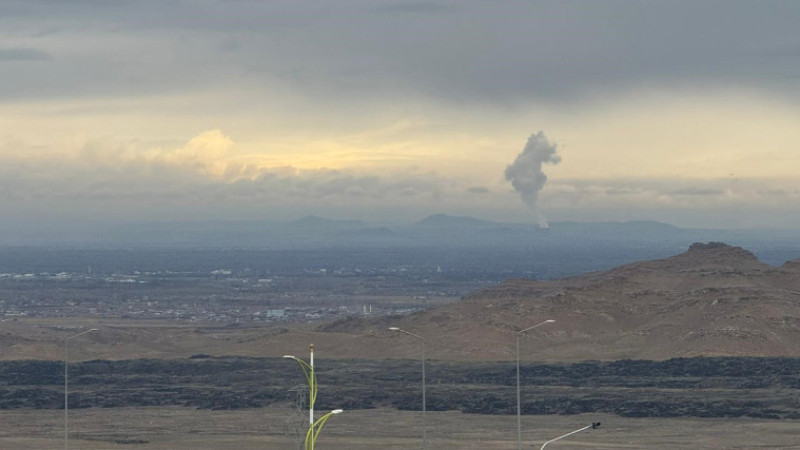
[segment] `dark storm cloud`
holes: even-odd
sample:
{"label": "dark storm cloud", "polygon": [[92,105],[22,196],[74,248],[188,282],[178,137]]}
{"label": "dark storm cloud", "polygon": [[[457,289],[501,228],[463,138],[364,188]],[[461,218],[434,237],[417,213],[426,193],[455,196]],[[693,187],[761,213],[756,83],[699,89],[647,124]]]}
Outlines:
{"label": "dark storm cloud", "polygon": [[800,194],[800,191],[796,190],[790,192],[784,189],[774,189],[770,190],[762,190],[758,191],[759,195],[768,196],[781,197],[785,197],[791,194],[795,195]]}
{"label": "dark storm cloud", "polygon": [[[558,179],[548,184],[553,188],[546,193],[547,199],[575,203],[602,204],[602,198],[612,202],[635,202],[672,201],[687,205],[709,205],[721,202],[742,200],[761,202],[775,197],[784,198],[796,196],[797,192],[789,192],[785,189],[765,189],[776,181],[753,178],[745,180],[734,180],[723,178],[699,180],[695,179],[641,178],[618,178],[616,179]],[[795,184],[793,181],[778,180],[779,183]]]}
{"label": "dark storm cloud", "polygon": [[51,59],[51,55],[46,52],[34,49],[26,48],[0,48],[0,62],[7,61],[42,61]]}
{"label": "dark storm cloud", "polygon": [[468,188],[467,192],[474,194],[487,194],[491,192],[488,188],[484,187],[476,186],[478,187],[472,187]]}
{"label": "dark storm cloud", "polygon": [[625,187],[607,187],[603,188],[602,193],[606,195],[636,195],[642,192],[642,188],[634,187],[627,186]]}
{"label": "dark storm cloud", "polygon": [[392,2],[372,7],[371,10],[380,13],[410,13],[415,14],[434,13],[451,12],[455,10],[454,7],[447,5],[442,2],[424,1],[403,1],[399,2]]}
{"label": "dark storm cloud", "polygon": [[680,189],[669,192],[668,194],[673,195],[679,195],[702,196],[714,196],[723,195],[724,191],[716,189],[701,188],[693,187],[688,187],[686,188]]}
{"label": "dark storm cloud", "polygon": [[702,196],[722,195],[728,187],[732,185],[732,181],[727,179],[691,180],[656,178],[616,178],[612,179],[564,179],[552,180],[550,184],[563,188],[572,193],[611,196],[625,196],[646,194],[653,195]]}
{"label": "dark storm cloud", "polygon": [[62,57],[46,75],[24,71],[12,75],[16,92],[0,87],[0,94],[32,97],[44,95],[120,95],[200,88],[235,82],[253,84],[274,78],[319,99],[364,95],[400,96],[412,92],[449,101],[511,102],[541,99],[560,100],[660,83],[708,87],[731,84],[796,94],[795,75],[800,69],[796,51],[800,42],[800,2],[788,1],[753,2],[711,1],[535,1],[393,2],[380,5],[368,0],[216,1],[146,0],[134,1],[1,1],[0,28],[12,39],[35,39],[42,47],[64,45],[81,49]]}

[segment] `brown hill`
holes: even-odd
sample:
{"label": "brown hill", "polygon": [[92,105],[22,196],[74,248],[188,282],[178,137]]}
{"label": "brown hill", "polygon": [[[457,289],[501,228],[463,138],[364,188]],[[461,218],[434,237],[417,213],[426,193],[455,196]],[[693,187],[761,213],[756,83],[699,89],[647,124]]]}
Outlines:
{"label": "brown hill", "polygon": [[800,272],[800,258],[798,259],[785,262],[782,267],[784,270],[796,272]]}
{"label": "brown hill", "polygon": [[[390,321],[369,324],[358,320],[326,326],[323,330],[347,333],[366,332],[370,327],[387,328],[390,324],[427,337],[429,353],[439,358],[472,359],[510,359],[514,357],[515,331],[549,319],[557,321],[525,334],[523,359],[564,360],[637,358],[657,359],[706,355],[794,356],[800,353],[800,264],[797,260],[779,268],[762,263],[750,252],[742,248],[714,242],[706,244],[693,244],[686,252],[666,259],[633,263],[607,271],[548,281],[515,279],[476,293],[456,304]],[[393,339],[412,355],[416,342],[396,334]]]}

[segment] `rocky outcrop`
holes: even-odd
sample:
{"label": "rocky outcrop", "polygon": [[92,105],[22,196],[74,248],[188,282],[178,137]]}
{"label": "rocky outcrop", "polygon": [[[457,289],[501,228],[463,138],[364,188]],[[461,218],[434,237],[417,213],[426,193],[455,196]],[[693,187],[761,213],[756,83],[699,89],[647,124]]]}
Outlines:
{"label": "rocky outcrop", "polygon": [[[692,244],[685,252],[665,259],[637,262],[606,271],[555,280],[510,280],[468,296],[459,303],[413,315],[399,320],[397,326],[406,326],[431,335],[444,347],[450,347],[444,353],[469,357],[463,342],[472,342],[468,352],[486,358],[498,349],[498,341],[513,338],[513,332],[552,318],[555,323],[537,330],[540,342],[533,350],[538,358],[567,360],[633,358],[656,359],[690,356],[783,356],[800,354],[800,286],[790,270],[800,270],[800,259],[779,268],[763,263],[749,250],[717,242]],[[447,327],[441,326],[441,319],[447,317]]]}
{"label": "rocky outcrop", "polygon": [[781,268],[788,271],[796,272],[800,272],[800,259],[796,259],[794,260],[790,260],[783,264]]}

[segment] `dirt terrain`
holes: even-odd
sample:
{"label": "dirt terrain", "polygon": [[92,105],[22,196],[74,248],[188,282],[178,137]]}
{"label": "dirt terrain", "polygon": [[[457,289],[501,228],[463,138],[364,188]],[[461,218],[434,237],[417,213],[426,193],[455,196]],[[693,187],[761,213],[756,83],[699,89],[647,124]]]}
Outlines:
{"label": "dirt terrain", "polygon": [[[140,450],[203,450],[264,449],[287,450],[301,447],[295,433],[287,423],[287,410],[273,408],[235,411],[206,411],[183,408],[117,408],[80,410],[70,414],[70,447],[91,450],[129,449]],[[598,429],[585,431],[551,445],[553,449],[566,450],[657,449],[800,449],[800,428],[797,421],[770,421],[750,419],[635,419],[604,415],[585,414],[565,416],[523,416],[523,448],[538,448],[545,441],[598,421],[602,424]],[[335,449],[370,450],[378,448],[395,450],[421,448],[420,413],[391,410],[347,411],[330,419],[322,432],[315,448],[320,450]],[[437,450],[516,449],[516,422],[514,416],[494,416],[463,414],[455,412],[430,412],[428,416],[429,448]],[[0,433],[0,448],[21,450],[63,449],[63,415],[58,411],[0,411],[3,423]],[[304,417],[294,417],[301,425]]]}

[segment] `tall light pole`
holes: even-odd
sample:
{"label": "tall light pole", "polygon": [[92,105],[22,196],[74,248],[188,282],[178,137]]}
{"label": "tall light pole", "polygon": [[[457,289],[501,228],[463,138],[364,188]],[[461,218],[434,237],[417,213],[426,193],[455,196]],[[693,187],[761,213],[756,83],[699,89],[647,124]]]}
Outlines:
{"label": "tall light pole", "polygon": [[426,368],[425,345],[425,341],[423,337],[409,332],[396,327],[390,327],[388,330],[400,332],[418,339],[421,341],[422,347],[422,403],[423,423],[422,450],[427,450],[427,440],[426,431],[427,427],[426,414]]}
{"label": "tall light pole", "polygon": [[310,358],[308,363],[292,355],[284,355],[284,358],[291,359],[295,361],[301,367],[309,385],[309,427],[306,435],[305,446],[305,450],[313,450],[314,443],[321,427],[331,414],[338,414],[342,410],[335,410],[323,417],[325,420],[320,423],[316,433],[315,431],[318,421],[314,422],[314,405],[316,400],[318,388],[316,374],[314,368],[314,344],[310,343]]}
{"label": "tall light pole", "polygon": [[284,355],[284,358],[291,359],[298,363],[305,375],[309,386],[309,427],[313,426],[314,422],[314,406],[317,395],[317,380],[313,364],[313,343],[310,346],[311,351],[310,356],[310,364],[292,355]]}
{"label": "tall light pole", "polygon": [[600,422],[593,422],[592,424],[563,435],[545,442],[541,447],[540,450],[544,450],[547,445],[551,443],[559,440],[582,431],[589,429],[594,429],[598,428],[601,424]]}
{"label": "tall light pole", "polygon": [[68,342],[72,339],[88,333],[98,331],[96,327],[82,332],[75,334],[64,339],[64,449],[68,450],[68,365],[69,361],[68,356]]}
{"label": "tall light pole", "polygon": [[517,432],[518,450],[522,450],[521,441],[521,405],[520,382],[520,339],[523,334],[538,327],[555,322],[552,318],[548,320],[516,332],[516,389],[517,411]]}

